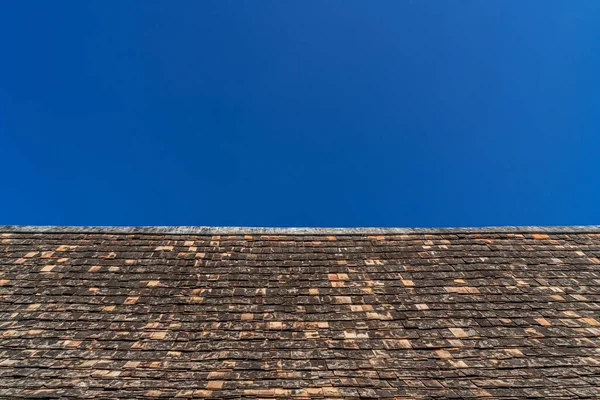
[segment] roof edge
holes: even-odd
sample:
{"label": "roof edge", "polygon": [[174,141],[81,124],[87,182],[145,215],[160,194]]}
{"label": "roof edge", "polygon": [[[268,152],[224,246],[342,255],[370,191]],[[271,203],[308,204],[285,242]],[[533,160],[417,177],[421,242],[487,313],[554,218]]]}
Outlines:
{"label": "roof edge", "polygon": [[291,227],[284,228],[270,227],[233,227],[225,226],[221,227],[205,226],[40,226],[0,225],[0,232],[9,233],[100,233],[133,234],[218,234],[226,235],[245,234],[275,234],[308,235],[334,234],[338,235],[391,234],[437,234],[460,233],[594,233],[600,233],[600,225],[580,226],[512,226],[425,228],[392,228],[388,227],[382,228],[372,227],[350,228],[325,228]]}

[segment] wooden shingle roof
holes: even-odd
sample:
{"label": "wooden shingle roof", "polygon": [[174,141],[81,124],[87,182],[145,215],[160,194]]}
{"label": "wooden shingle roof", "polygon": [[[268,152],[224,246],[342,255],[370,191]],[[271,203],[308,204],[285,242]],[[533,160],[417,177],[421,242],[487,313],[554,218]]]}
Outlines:
{"label": "wooden shingle roof", "polygon": [[596,227],[443,229],[346,229],[132,228],[12,227],[0,227],[0,398],[175,398],[507,398],[600,398],[600,229]]}

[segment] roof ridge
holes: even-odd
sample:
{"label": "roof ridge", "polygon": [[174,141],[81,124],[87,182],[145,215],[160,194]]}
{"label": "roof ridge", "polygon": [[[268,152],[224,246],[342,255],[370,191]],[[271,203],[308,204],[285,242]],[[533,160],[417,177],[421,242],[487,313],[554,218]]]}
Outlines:
{"label": "roof ridge", "polygon": [[84,233],[159,234],[273,234],[310,235],[335,234],[339,235],[390,234],[437,234],[460,233],[531,233],[535,232],[556,233],[600,233],[600,225],[578,226],[497,226],[475,227],[456,227],[434,228],[422,227],[416,228],[372,227],[338,228],[292,227],[244,227],[222,226],[64,226],[0,225],[0,232],[11,233]]}

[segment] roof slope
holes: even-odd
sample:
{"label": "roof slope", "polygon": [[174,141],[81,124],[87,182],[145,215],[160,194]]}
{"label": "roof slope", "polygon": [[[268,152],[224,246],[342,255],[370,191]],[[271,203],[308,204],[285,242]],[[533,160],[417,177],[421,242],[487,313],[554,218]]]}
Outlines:
{"label": "roof slope", "polygon": [[121,398],[143,397],[224,398],[231,397],[284,398],[441,398],[600,397],[600,233],[589,230],[523,229],[524,233],[463,230],[400,233],[380,229],[375,236],[353,229],[353,234],[279,230],[280,235],[227,230],[232,235],[181,233],[91,229],[46,229],[43,234],[26,228],[4,227],[0,236],[0,398],[36,397]]}

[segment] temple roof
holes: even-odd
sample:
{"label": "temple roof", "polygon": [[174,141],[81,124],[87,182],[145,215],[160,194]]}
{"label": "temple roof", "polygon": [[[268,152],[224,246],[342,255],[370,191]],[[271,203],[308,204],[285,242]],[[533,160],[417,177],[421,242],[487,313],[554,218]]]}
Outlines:
{"label": "temple roof", "polygon": [[42,227],[0,226],[0,397],[119,398],[175,397],[190,398],[551,398],[600,397],[600,227],[516,227],[423,229],[379,228],[84,227]]}

